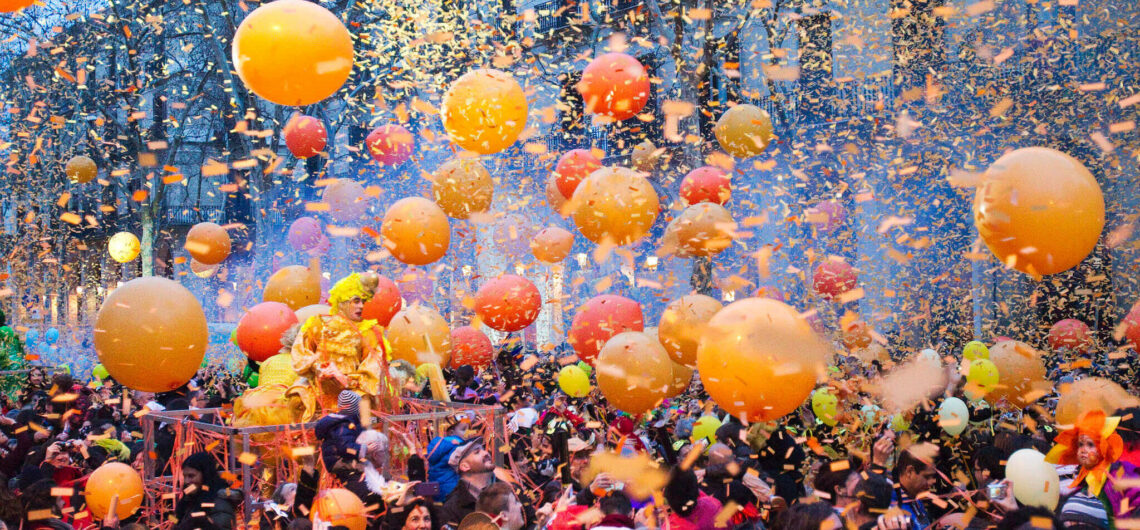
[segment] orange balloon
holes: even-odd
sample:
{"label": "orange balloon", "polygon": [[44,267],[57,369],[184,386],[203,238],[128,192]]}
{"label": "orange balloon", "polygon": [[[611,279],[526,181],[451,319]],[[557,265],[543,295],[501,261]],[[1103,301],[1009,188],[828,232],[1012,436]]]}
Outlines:
{"label": "orange balloon", "polygon": [[348,490],[341,488],[332,488],[321,491],[313,506],[312,515],[313,521],[320,521],[335,526],[343,526],[351,530],[365,530],[367,526],[367,519],[364,504],[355,494]]}
{"label": "orange balloon", "polygon": [[696,366],[696,358],[699,342],[709,320],[723,307],[720,302],[710,296],[694,293],[679,298],[669,303],[662,313],[658,327],[658,335],[663,346],[674,362],[691,367]]}
{"label": "orange balloon", "polygon": [[309,268],[298,265],[292,265],[280,269],[270,277],[263,291],[263,301],[284,303],[295,311],[304,307],[320,303],[321,293],[320,281]]}
{"label": "orange balloon", "polygon": [[192,259],[190,261],[190,268],[192,273],[199,278],[209,278],[216,274],[220,267],[219,265],[207,265],[200,263]]}
{"label": "orange balloon", "polygon": [[1008,266],[1032,276],[1055,274],[1077,266],[1094,249],[1105,223],[1105,208],[1103,195],[1095,178],[1080,162],[1065,153],[1044,147],[1032,147],[1015,150],[1001,157],[987,169],[977,190],[974,202],[974,220],[980,236],[996,257]]}
{"label": "orange balloon", "polygon": [[494,191],[492,178],[487,170],[477,159],[467,158],[457,158],[447,162],[437,169],[432,178],[434,200],[448,216],[458,219],[466,219],[473,213],[486,211],[491,205]]}
{"label": "orange balloon", "polygon": [[453,83],[443,97],[440,111],[443,125],[453,142],[467,150],[482,154],[491,154],[499,152],[513,144],[524,129],[527,121],[528,105],[522,88],[510,74],[495,69],[477,69],[463,75]]}
{"label": "orange balloon", "polygon": [[558,188],[564,197],[572,197],[580,182],[590,174],[602,167],[602,162],[587,149],[574,149],[563,154],[556,165],[553,177],[556,181]]}
{"label": "orange balloon", "polygon": [[618,409],[631,414],[640,414],[651,409],[666,396],[674,381],[673,364],[659,342],[644,332],[630,331],[618,334],[609,339],[599,354],[596,363],[597,386],[609,402]]}
{"label": "orange balloon", "polygon": [[435,262],[445,255],[450,243],[450,226],[445,213],[435,202],[419,197],[407,197],[396,202],[386,212],[380,229],[384,239],[384,245],[396,259],[404,263],[414,265],[425,265]]}
{"label": "orange balloon", "polygon": [[126,464],[118,462],[110,462],[102,465],[93,472],[87,479],[84,489],[84,495],[88,509],[95,518],[100,520],[105,519],[110,510],[112,497],[118,496],[117,504],[115,512],[119,519],[125,519],[133,514],[141,505],[144,498],[143,480],[139,473]]}
{"label": "orange balloon", "polygon": [[594,172],[580,183],[569,205],[576,226],[587,238],[596,243],[607,241],[619,245],[627,245],[644,237],[652,226],[659,212],[659,197],[648,181],[633,170],[617,167],[605,167]]}
{"label": "orange balloon", "polygon": [[191,228],[186,237],[184,247],[196,261],[205,265],[215,265],[225,260],[231,252],[231,239],[226,230],[219,225],[209,222],[201,222]]}
{"label": "orange balloon", "polygon": [[235,332],[237,346],[253,361],[261,362],[278,353],[282,348],[281,339],[286,330],[299,322],[298,316],[293,309],[286,305],[278,302],[263,302],[250,308],[238,322]]}
{"label": "orange balloon", "polygon": [[620,121],[634,117],[645,107],[651,90],[649,77],[644,67],[636,58],[624,53],[608,53],[597,57],[583,70],[582,77],[577,88],[583,99],[587,112],[604,116]]}
{"label": "orange balloon", "polygon": [[196,373],[204,356],[209,337],[206,317],[196,297],[179,283],[160,277],[142,277],[130,281],[110,292],[97,315],[94,331],[95,348],[100,361],[114,378],[128,388],[149,392],[163,392],[173,390],[188,382]]}
{"label": "orange balloon", "polygon": [[541,310],[542,302],[540,292],[530,280],[513,274],[504,274],[489,281],[479,288],[474,298],[474,310],[484,324],[493,329],[503,332],[512,332],[522,330],[534,322]]}
{"label": "orange balloon", "polygon": [[1046,371],[1041,352],[1022,342],[1009,340],[997,343],[989,349],[990,359],[997,368],[1000,376],[998,385],[989,395],[995,400],[1003,398],[1015,406],[1026,407],[1049,391],[1051,385],[1046,380]]}
{"label": "orange balloon", "polygon": [[71,158],[65,165],[65,173],[71,182],[76,183],[86,183],[92,181],[97,175],[98,170],[94,161],[86,156],[80,155]]}
{"label": "orange balloon", "polygon": [[567,341],[574,349],[580,359],[592,365],[604,344],[616,334],[626,331],[641,331],[645,328],[641,305],[632,299],[617,295],[599,295],[583,303],[578,309],[573,318]]}
{"label": "orange balloon", "polygon": [[714,128],[714,133],[722,149],[735,157],[743,159],[758,155],[763,152],[774,136],[774,131],[770,117],[766,111],[753,105],[745,104],[738,104],[725,112],[717,122]]}
{"label": "orange balloon", "polygon": [[470,326],[463,326],[452,330],[450,337],[452,346],[452,356],[449,364],[453,369],[463,365],[469,365],[477,369],[482,369],[492,364],[494,353],[493,345],[485,333]]}
{"label": "orange balloon", "polygon": [[564,218],[569,214],[567,207],[568,199],[561,192],[558,187],[556,178],[552,175],[547,183],[546,190],[546,195],[548,204],[553,211]]}
{"label": "orange balloon", "polygon": [[870,326],[865,322],[861,320],[856,320],[842,325],[842,341],[845,347],[851,350],[861,350],[869,347],[873,339]]}
{"label": "orange balloon", "polygon": [[0,0],[0,12],[15,12],[32,5],[35,0]]}
{"label": "orange balloon", "polygon": [[1140,405],[1140,399],[1130,395],[1125,389],[1118,384],[1110,380],[1098,377],[1088,377],[1069,384],[1061,385],[1059,398],[1056,409],[1055,420],[1059,425],[1071,425],[1075,424],[1080,415],[1091,410],[1098,409],[1111,416],[1116,410]]}
{"label": "orange balloon", "polygon": [[630,156],[632,167],[639,171],[649,173],[658,167],[663,150],[659,151],[657,147],[649,140],[645,140],[634,147]]}
{"label": "orange balloon", "polygon": [[717,254],[729,247],[733,241],[733,233],[736,225],[730,213],[721,205],[709,202],[702,202],[686,207],[677,218],[670,223],[668,229],[672,231],[678,246],[684,255],[690,256],[695,255],[708,256]]}
{"label": "orange balloon", "polygon": [[706,390],[716,403],[729,412],[748,421],[771,421],[790,413],[807,399],[825,368],[830,354],[828,345],[817,336],[799,312],[782,302],[765,298],[748,298],[730,304],[716,314],[708,323],[697,352],[697,369]]}
{"label": "orange balloon", "polygon": [[430,307],[419,304],[413,304],[397,313],[390,323],[386,332],[393,358],[404,359],[416,366],[426,363],[435,363],[442,367],[447,365],[451,356],[451,333],[446,320],[436,311]]}
{"label": "orange balloon", "polygon": [[301,0],[276,0],[260,6],[243,19],[233,38],[232,60],[236,70],[243,83],[257,95],[271,102],[286,106],[303,106],[323,101],[341,88],[350,75],[353,65],[353,45],[350,34],[337,16],[318,4]]}
{"label": "orange balloon", "polygon": [[557,226],[548,226],[537,233],[531,243],[531,249],[536,258],[540,261],[548,263],[558,263],[568,257],[573,247],[574,237],[572,233]]}
{"label": "orange balloon", "polygon": [[687,390],[691,383],[693,373],[693,369],[682,364],[671,361],[673,378],[669,388],[666,393],[666,398],[672,398],[681,394]]}

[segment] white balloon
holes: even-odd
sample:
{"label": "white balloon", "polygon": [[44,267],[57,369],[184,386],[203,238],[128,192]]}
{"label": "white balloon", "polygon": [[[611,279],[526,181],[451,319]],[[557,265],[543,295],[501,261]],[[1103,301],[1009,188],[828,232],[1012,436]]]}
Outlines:
{"label": "white balloon", "polygon": [[313,304],[299,309],[295,311],[298,321],[303,325],[310,317],[320,315],[326,315],[331,314],[331,307],[324,304]]}
{"label": "white balloon", "polygon": [[932,349],[927,348],[920,351],[919,354],[923,359],[936,361],[940,361],[940,357],[936,351]]}
{"label": "white balloon", "polygon": [[1059,500],[1059,477],[1055,467],[1045,461],[1045,455],[1033,449],[1022,449],[1013,453],[1007,461],[1005,470],[1006,478],[1012,483],[1012,491],[1016,499],[1023,505],[1042,507],[1054,511]]}
{"label": "white balloon", "polygon": [[945,432],[953,436],[957,436],[963,432],[968,425],[969,419],[969,412],[965,403],[960,399],[954,397],[950,397],[945,399],[939,409],[939,424]]}

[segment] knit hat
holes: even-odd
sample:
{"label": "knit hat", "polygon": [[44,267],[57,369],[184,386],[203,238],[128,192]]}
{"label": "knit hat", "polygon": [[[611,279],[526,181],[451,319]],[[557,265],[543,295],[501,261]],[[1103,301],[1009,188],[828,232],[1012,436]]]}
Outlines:
{"label": "knit hat", "polygon": [[341,414],[350,415],[359,413],[360,395],[353,391],[349,390],[342,390],[338,396],[338,410]]}

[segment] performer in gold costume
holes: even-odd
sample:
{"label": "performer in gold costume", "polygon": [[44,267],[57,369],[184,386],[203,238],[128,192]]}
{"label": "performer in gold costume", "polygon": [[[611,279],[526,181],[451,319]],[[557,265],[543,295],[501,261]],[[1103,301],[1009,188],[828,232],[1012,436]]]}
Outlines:
{"label": "performer in gold costume", "polygon": [[336,283],[330,291],[329,303],[332,307],[331,315],[314,316],[304,323],[291,351],[293,369],[300,377],[289,394],[303,401],[303,422],[337,410],[337,397],[342,390],[349,389],[361,394],[373,405],[378,396],[386,396],[389,392],[387,377],[387,354],[381,328],[375,320],[363,320],[362,315],[364,304],[372,298],[379,279],[372,273],[354,273]]}

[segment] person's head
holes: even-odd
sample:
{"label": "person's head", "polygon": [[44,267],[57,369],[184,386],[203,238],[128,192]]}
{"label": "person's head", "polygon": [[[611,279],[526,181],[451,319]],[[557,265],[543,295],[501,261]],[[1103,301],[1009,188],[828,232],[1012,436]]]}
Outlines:
{"label": "person's head", "polygon": [[359,394],[351,390],[342,390],[338,396],[338,412],[343,415],[348,416],[354,416],[359,414],[359,406],[361,398]]}
{"label": "person's head", "polygon": [[363,309],[365,302],[371,299],[376,283],[371,283],[366,287],[364,279],[375,277],[368,274],[363,275],[354,273],[338,281],[329,291],[329,303],[339,315],[353,322],[360,322],[363,318]]}
{"label": "person's head", "polygon": [[937,477],[934,460],[938,453],[937,447],[927,443],[920,443],[905,450],[900,455],[894,469],[895,478],[904,491],[913,498],[922,493],[930,490],[935,484]]}
{"label": "person's head", "polygon": [[716,443],[709,447],[707,455],[707,466],[710,471],[714,469],[721,470],[725,469],[731,464],[735,462],[734,452],[728,445],[721,443]]}
{"label": "person's head", "polygon": [[631,501],[624,493],[617,491],[603,497],[598,502],[598,509],[605,515],[615,515],[632,516],[633,509]]}
{"label": "person's head", "polygon": [[283,483],[277,487],[273,494],[272,499],[274,503],[283,506],[292,507],[296,496],[297,486],[295,483]]}
{"label": "person's head", "polygon": [[1085,434],[1080,434],[1077,439],[1077,449],[1076,453],[1078,462],[1083,468],[1090,469],[1096,467],[1102,459],[1097,442],[1092,436]]}
{"label": "person's head", "polygon": [[460,414],[449,418],[445,431],[445,436],[455,436],[461,438],[465,438],[467,432],[471,425],[471,420],[466,414]]}
{"label": "person's head", "polygon": [[504,482],[496,482],[483,489],[479,494],[476,504],[476,510],[490,516],[500,528],[507,530],[520,530],[525,524],[522,512],[522,506],[510,485]]}
{"label": "person's head", "polygon": [[812,499],[805,498],[792,505],[780,515],[775,526],[775,530],[842,530],[842,522],[831,505],[824,502],[812,501]]}
{"label": "person's head", "polygon": [[1003,451],[992,445],[983,445],[976,450],[973,457],[973,473],[976,484],[980,487],[991,482],[1004,479],[1004,463],[1007,458],[1007,454]]}
{"label": "person's head", "polygon": [[858,504],[849,512],[858,526],[866,522],[875,520],[880,516],[884,514],[891,504],[893,487],[885,477],[876,473],[855,474],[859,479],[854,491],[854,500]]}
{"label": "person's head", "polygon": [[1052,530],[1056,528],[1062,528],[1067,526],[1058,522],[1053,512],[1042,507],[1026,506],[1013,511],[1007,512],[997,524],[996,530]]}
{"label": "person's head", "polygon": [[862,461],[849,459],[842,459],[824,463],[816,475],[811,487],[816,491],[819,498],[837,507],[844,507],[854,501],[855,486],[859,483],[859,475],[858,471]]}
{"label": "person's head", "polygon": [[362,320],[363,316],[362,314],[365,300],[358,296],[354,296],[339,303],[337,307],[338,313],[343,317],[354,322],[358,322]]}
{"label": "person's head", "polygon": [[187,457],[182,464],[182,477],[184,489],[195,488],[191,491],[206,491],[219,487],[220,478],[218,474],[217,465],[212,454],[205,452],[198,452]]}
{"label": "person's head", "polygon": [[365,429],[358,436],[356,442],[366,448],[367,459],[372,463],[374,467],[379,468],[389,459],[389,441],[388,437],[379,431],[374,429]]}
{"label": "person's head", "polygon": [[34,512],[41,512],[45,510],[50,510],[54,515],[58,515],[62,506],[63,500],[63,496],[52,496],[52,490],[57,484],[52,480],[46,477],[34,483],[21,491],[20,497],[23,502],[25,513],[30,514]]}
{"label": "person's head", "polygon": [[571,479],[581,484],[583,473],[588,467],[594,449],[593,445],[576,437],[571,437],[568,443],[568,448],[570,459],[569,466]]}
{"label": "person's head", "polygon": [[449,465],[461,476],[477,475],[492,472],[494,468],[494,462],[490,453],[486,448],[481,437],[477,437],[454,449],[449,459]]}

